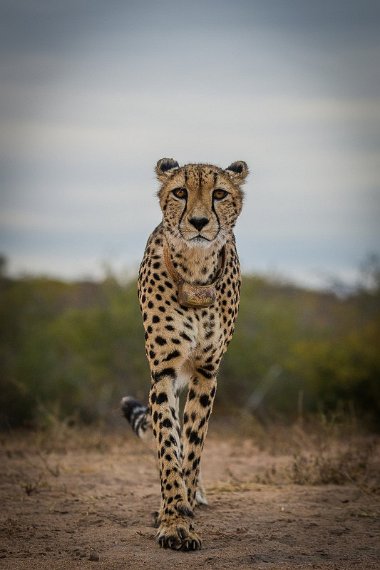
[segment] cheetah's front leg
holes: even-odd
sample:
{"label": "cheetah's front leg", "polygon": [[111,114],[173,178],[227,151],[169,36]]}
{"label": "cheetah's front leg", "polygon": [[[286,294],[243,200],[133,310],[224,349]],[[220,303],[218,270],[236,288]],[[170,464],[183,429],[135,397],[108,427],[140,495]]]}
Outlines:
{"label": "cheetah's front leg", "polygon": [[189,550],[195,550],[201,548],[201,541],[195,532],[191,523],[193,512],[188,501],[186,488],[182,473],[182,463],[180,439],[180,429],[178,415],[176,411],[176,398],[174,392],[173,379],[167,375],[152,385],[150,393],[150,402],[152,414],[153,432],[156,442],[161,484],[161,501],[160,524],[157,535],[157,539],[161,547],[167,548]]}
{"label": "cheetah's front leg", "polygon": [[183,440],[183,470],[187,492],[187,497],[191,508],[195,507],[201,456],[208,428],[208,421],[210,416],[215,395],[217,382],[216,377],[206,379],[198,377],[194,377],[190,384],[184,411]]}

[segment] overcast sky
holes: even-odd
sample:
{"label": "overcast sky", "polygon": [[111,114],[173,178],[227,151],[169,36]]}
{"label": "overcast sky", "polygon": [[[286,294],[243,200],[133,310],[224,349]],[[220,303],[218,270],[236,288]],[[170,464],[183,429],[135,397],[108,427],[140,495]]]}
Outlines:
{"label": "overcast sky", "polygon": [[104,261],[118,270],[134,271],[140,261],[148,234],[161,219],[155,194],[158,186],[152,169],[160,157],[173,157],[181,163],[208,162],[226,167],[234,160],[246,160],[252,173],[246,185],[245,207],[236,229],[241,260],[245,271],[274,271],[312,285],[326,282],[333,274],[350,281],[367,254],[380,251],[379,223],[380,205],[379,169],[380,159],[380,4],[376,1],[236,0],[232,1],[112,0],[0,0],[0,249],[9,259],[10,271],[41,273],[69,278],[101,274]]}

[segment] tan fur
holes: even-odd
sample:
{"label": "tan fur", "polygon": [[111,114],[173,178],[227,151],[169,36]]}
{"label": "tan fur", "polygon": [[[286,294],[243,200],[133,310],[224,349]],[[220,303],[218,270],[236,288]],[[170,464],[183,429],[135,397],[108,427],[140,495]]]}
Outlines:
{"label": "tan fur", "polygon": [[[164,219],[149,238],[140,270],[138,283],[140,304],[143,315],[146,343],[146,352],[151,372],[150,411],[159,464],[161,484],[161,507],[159,519],[158,541],[161,546],[186,550],[201,548],[201,542],[192,525],[193,510],[196,502],[205,502],[198,479],[200,460],[216,390],[216,376],[223,355],[232,336],[239,303],[240,271],[233,233],[233,227],[242,207],[241,186],[249,170],[244,162],[234,163],[226,170],[207,164],[191,164],[181,167],[172,159],[162,159],[157,163],[156,173],[162,184],[158,194]],[[185,282],[196,284],[212,283],[218,270],[220,251],[225,244],[226,252],[226,270],[217,287],[217,299],[209,308],[186,308],[179,305],[177,295],[177,285],[169,273],[163,259],[163,247],[165,240],[169,247],[172,263]],[[178,393],[183,386],[189,386],[182,427],[178,415]],[[208,221],[200,230],[193,225],[194,219],[197,224]],[[228,193],[225,198],[217,200],[221,190]],[[181,196],[186,189],[186,198],[177,198],[178,188]]]}

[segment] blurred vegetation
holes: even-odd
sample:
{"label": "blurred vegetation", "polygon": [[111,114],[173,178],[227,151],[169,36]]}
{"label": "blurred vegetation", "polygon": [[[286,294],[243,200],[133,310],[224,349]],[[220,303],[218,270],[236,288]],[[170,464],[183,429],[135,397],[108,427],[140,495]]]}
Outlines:
{"label": "blurred vegetation", "polygon": [[[344,297],[333,291],[312,291],[262,277],[246,276],[243,281],[241,307],[235,335],[222,364],[215,413],[223,415],[241,409],[265,422],[277,418],[289,420],[312,413],[344,411],[354,415],[359,419],[376,425],[380,417],[380,274],[378,262],[372,259],[365,267],[363,283]],[[129,393],[146,402],[149,386],[149,372],[144,351],[144,337],[134,281],[124,286],[110,274],[102,282],[81,282],[67,283],[46,278],[26,277],[15,279],[6,276],[4,260],[2,260],[0,282],[0,359],[1,373],[0,426],[5,427],[40,425],[47,421],[49,416],[87,422],[98,420],[112,421],[122,396]]]}

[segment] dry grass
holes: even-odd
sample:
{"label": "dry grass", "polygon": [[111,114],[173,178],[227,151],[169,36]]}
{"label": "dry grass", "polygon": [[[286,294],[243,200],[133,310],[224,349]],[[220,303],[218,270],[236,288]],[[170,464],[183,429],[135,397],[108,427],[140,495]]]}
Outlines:
{"label": "dry grass", "polygon": [[[223,437],[232,437],[236,446],[236,456],[239,456],[240,442],[242,438],[248,438],[259,453],[267,454],[268,459],[253,477],[251,483],[262,484],[335,485],[354,484],[364,492],[380,494],[380,481],[379,477],[380,465],[380,438],[376,435],[365,433],[358,425],[356,419],[345,416],[327,418],[323,416],[308,421],[300,420],[291,425],[271,424],[265,427],[249,414],[243,414],[227,426],[216,426],[217,431],[221,430]],[[238,484],[231,479],[231,486]]]}
{"label": "dry grass", "polygon": [[[249,480],[240,478],[231,471],[228,480],[220,484],[224,490],[243,491],[260,484],[333,485],[353,484],[366,493],[380,493],[379,469],[380,465],[379,449],[380,443],[378,436],[363,433],[353,420],[332,418],[328,420],[324,417],[307,422],[299,421],[290,426],[275,424],[264,426],[247,413],[222,422],[214,419],[209,436],[232,442],[232,465],[246,452],[242,447],[242,440],[248,444],[250,454],[266,460],[258,460]],[[113,452],[122,453],[128,441],[129,452],[133,454],[150,454],[149,450],[122,429],[111,431],[98,427],[71,426],[64,422],[52,421],[47,429],[31,432],[18,432],[0,436],[0,447],[7,457],[20,458],[29,468],[18,473],[18,483],[28,496],[38,493],[47,488],[48,481],[59,480],[65,455],[78,450],[98,453],[107,455]]]}
{"label": "dry grass", "polygon": [[[337,448],[333,445],[322,450],[309,453],[303,452],[295,454],[293,459],[291,476],[294,483],[301,485],[313,485],[330,484],[341,485],[347,483],[368,484],[374,467],[373,462],[376,456],[376,443],[372,440],[359,442],[352,442],[345,448]],[[379,487],[373,487],[372,491],[379,491]]]}

